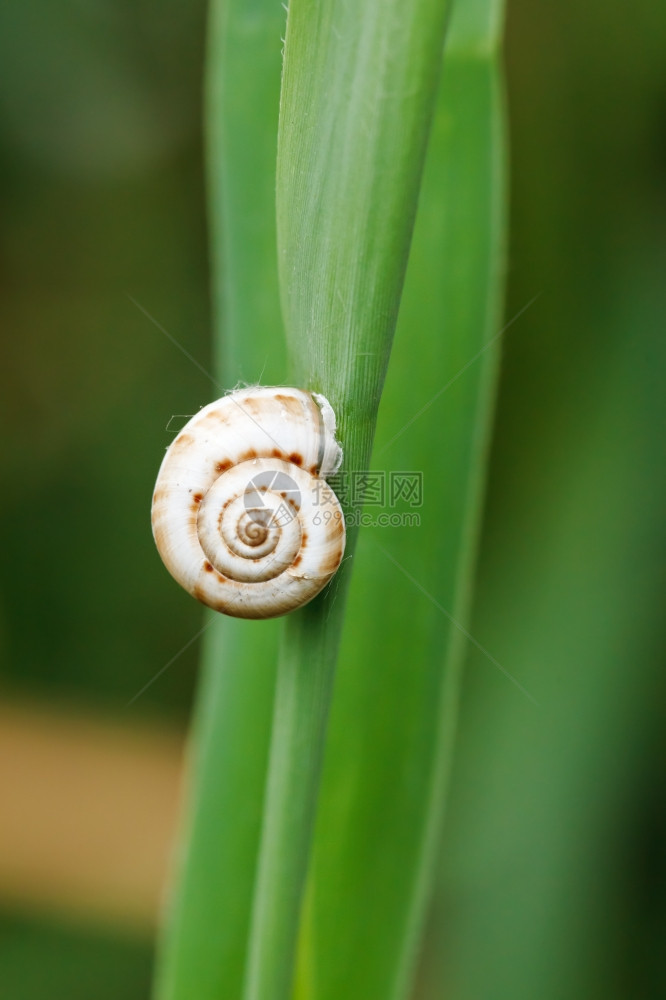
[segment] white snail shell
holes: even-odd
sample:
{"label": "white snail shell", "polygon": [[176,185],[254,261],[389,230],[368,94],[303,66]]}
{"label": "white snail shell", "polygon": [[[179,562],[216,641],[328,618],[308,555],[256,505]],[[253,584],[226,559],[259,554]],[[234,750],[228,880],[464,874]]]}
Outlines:
{"label": "white snail shell", "polygon": [[173,577],[199,601],[225,614],[243,618],[269,618],[282,615],[310,601],[325,587],[340,565],[345,547],[345,522],[340,504],[324,478],[338,470],[343,453],[335,438],[335,414],[325,397],[292,388],[253,387],[233,392],[201,409],[186,425],[167,450],[157,478],[152,505],[152,530],[160,556]]}

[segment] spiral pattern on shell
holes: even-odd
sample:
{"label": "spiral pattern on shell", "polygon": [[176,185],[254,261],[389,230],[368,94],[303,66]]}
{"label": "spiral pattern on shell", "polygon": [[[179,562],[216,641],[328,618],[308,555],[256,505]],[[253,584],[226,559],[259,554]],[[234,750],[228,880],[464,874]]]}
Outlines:
{"label": "spiral pattern on shell", "polygon": [[282,615],[310,601],[325,587],[340,565],[346,541],[343,511],[325,477],[336,472],[343,457],[335,436],[335,415],[326,398],[297,389],[253,387],[233,392],[201,409],[186,425],[167,450],[158,475],[153,498],[152,527],[159,554],[172,576],[199,601],[225,614],[245,618],[269,618]]}

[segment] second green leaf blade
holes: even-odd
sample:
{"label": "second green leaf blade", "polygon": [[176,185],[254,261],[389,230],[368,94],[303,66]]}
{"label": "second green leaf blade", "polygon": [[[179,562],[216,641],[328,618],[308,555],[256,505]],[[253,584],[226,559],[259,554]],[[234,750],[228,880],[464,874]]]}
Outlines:
{"label": "second green leaf blade", "polygon": [[456,715],[460,666],[467,638],[465,631],[498,363],[505,238],[505,160],[502,98],[494,45],[466,11],[452,26],[425,174],[398,332],[380,415],[379,445],[373,467],[388,480],[394,470],[424,474],[420,527],[373,528],[360,542],[333,706],[299,962],[298,1000],[403,1000],[409,992],[437,852]]}

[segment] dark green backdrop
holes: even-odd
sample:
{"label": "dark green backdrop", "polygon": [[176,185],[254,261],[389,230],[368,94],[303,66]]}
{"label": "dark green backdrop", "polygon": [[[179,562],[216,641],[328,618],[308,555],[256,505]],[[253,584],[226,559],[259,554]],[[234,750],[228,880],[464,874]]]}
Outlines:
{"label": "dark green backdrop", "polygon": [[[547,4],[513,0],[507,26],[508,93],[511,128],[512,196],[507,320],[538,293],[538,299],[507,332],[473,633],[537,699],[537,708],[472,647],[470,654],[445,856],[422,978],[424,992],[442,968],[454,999],[659,996],[666,983],[658,946],[664,925],[663,672],[659,659],[664,581],[664,364],[666,220],[666,10],[650,0]],[[205,11],[201,4],[29,0],[0,9],[0,185],[4,440],[0,628],[0,683],[5,691],[100,707],[117,714],[167,716],[184,725],[192,698],[197,652],[195,643],[128,709],[126,703],[197,632],[202,613],[168,578],[153,548],[149,525],[150,490],[176,414],[190,414],[217,394],[215,387],[169,340],[158,323],[207,369],[210,352],[200,99]],[[60,927],[6,913],[0,922],[2,996],[28,999],[148,996],[150,942],[113,940],[100,930]]]}

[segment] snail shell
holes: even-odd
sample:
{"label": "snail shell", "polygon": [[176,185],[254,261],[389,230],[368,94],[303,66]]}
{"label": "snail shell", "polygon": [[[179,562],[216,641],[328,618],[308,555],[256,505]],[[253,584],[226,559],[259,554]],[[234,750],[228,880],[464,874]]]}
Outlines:
{"label": "snail shell", "polygon": [[167,450],[158,475],[152,505],[152,528],[158,551],[169,572],[194,597],[217,611],[240,618],[269,618],[282,615],[310,601],[323,589],[340,565],[345,545],[345,522],[340,504],[324,478],[338,470],[343,454],[335,438],[335,414],[325,397],[296,389],[253,387],[233,392],[201,409],[186,425]]}

